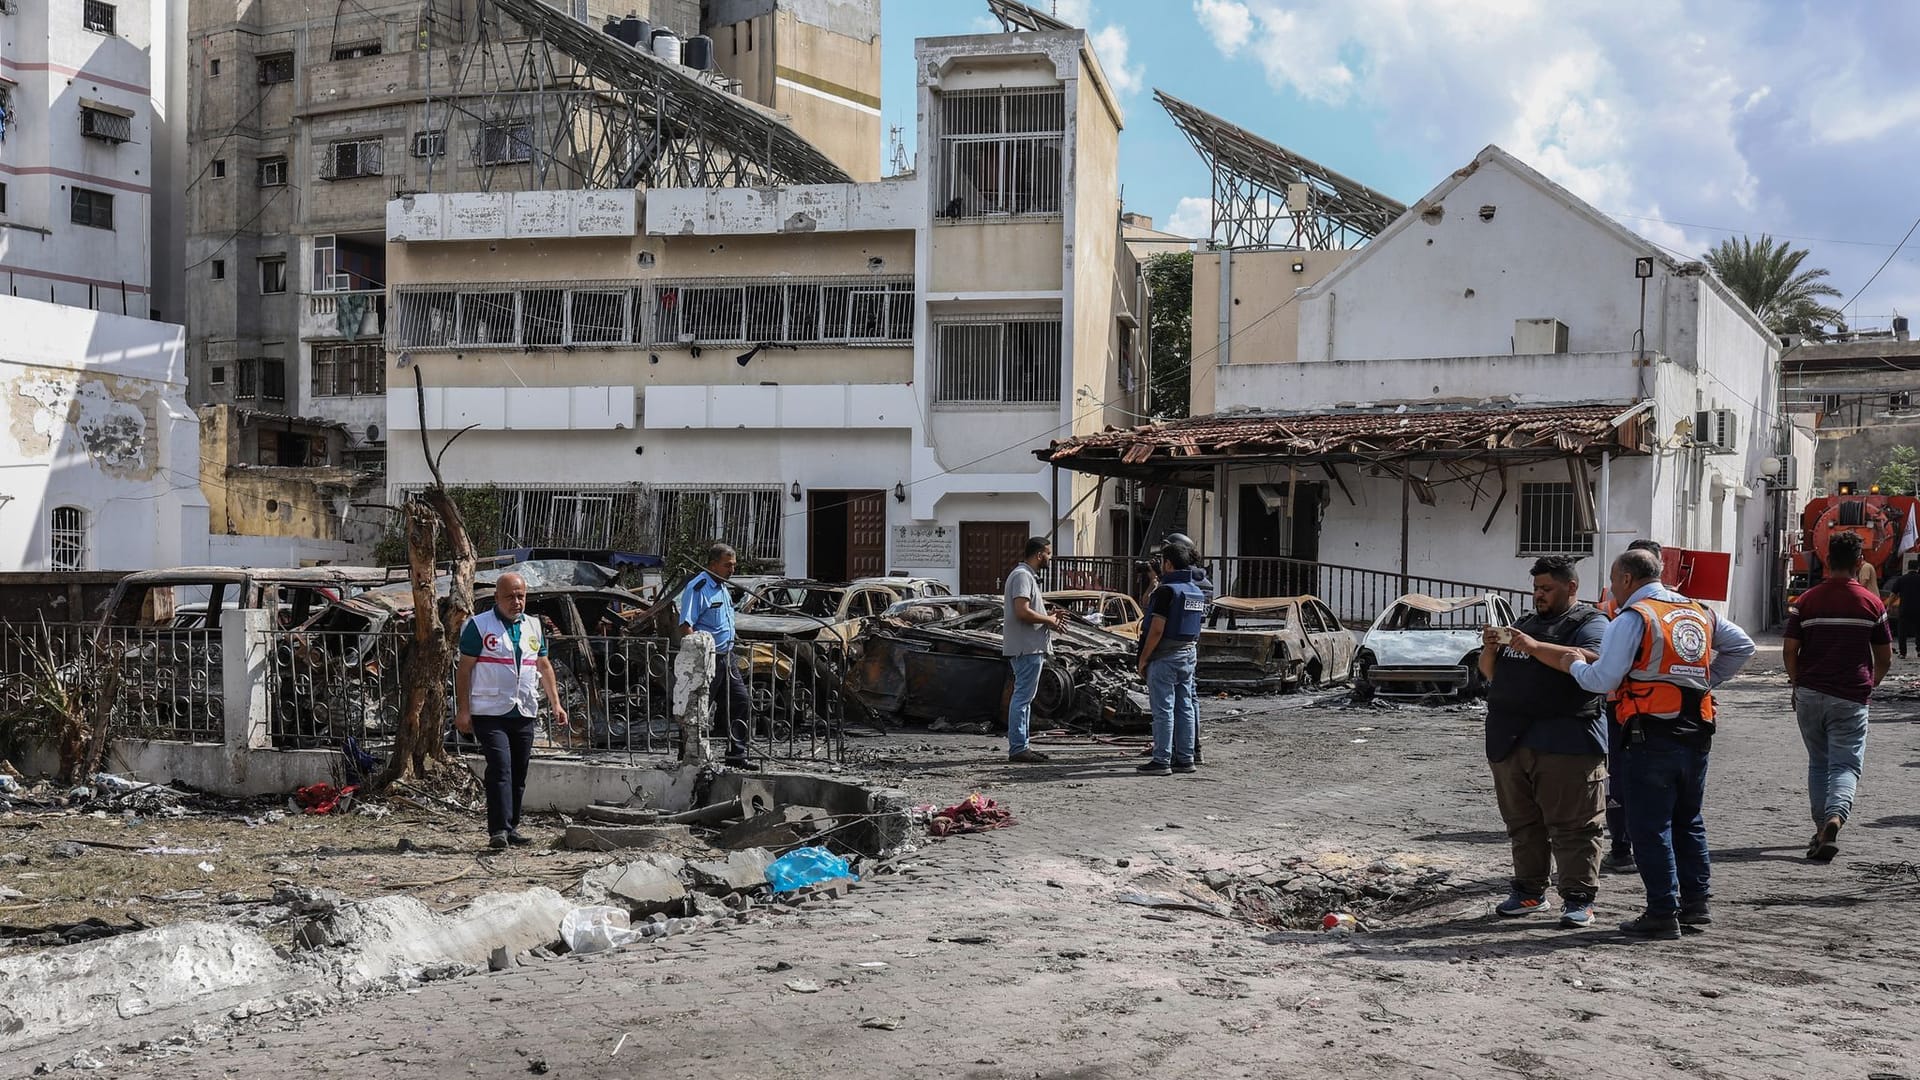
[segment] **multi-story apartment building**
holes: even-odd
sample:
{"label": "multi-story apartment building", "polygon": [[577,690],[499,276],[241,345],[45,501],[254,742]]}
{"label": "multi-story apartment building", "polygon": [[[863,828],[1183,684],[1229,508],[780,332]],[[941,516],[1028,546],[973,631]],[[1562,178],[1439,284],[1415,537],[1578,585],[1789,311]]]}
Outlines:
{"label": "multi-story apartment building", "polygon": [[0,3],[0,278],[10,295],[140,317],[179,321],[184,313],[171,271],[179,254],[173,238],[180,225],[169,188],[177,173],[168,96],[181,93],[177,80],[169,78],[169,27],[185,0],[8,0]]}
{"label": "multi-story apartment building", "polygon": [[[317,5],[303,0],[195,0],[191,15],[192,173],[203,178],[189,194],[189,339],[195,400],[325,418],[348,425],[348,465],[379,468],[384,462],[388,271],[384,227],[387,200],[416,192],[515,191],[590,186],[553,148],[567,124],[551,105],[573,78],[562,41],[536,37],[511,17],[512,5],[494,0],[365,0]],[[674,36],[659,48],[703,65],[706,84],[745,90],[724,75],[736,35],[719,27],[696,48],[704,5],[698,0],[544,0],[593,34],[623,16]],[[847,48],[828,48],[842,36],[779,12],[770,3],[725,5],[741,25],[757,24],[740,45],[790,64],[843,62]],[[874,30],[869,43],[877,56],[877,0],[837,0],[814,6],[858,33]],[[591,164],[605,169],[604,147],[579,151]],[[842,119],[828,112],[816,118],[823,128]],[[779,83],[768,83],[763,100],[773,102]],[[877,126],[868,155],[879,160]]]}
{"label": "multi-story apartment building", "polygon": [[[1034,453],[1054,438],[1134,421],[1144,368],[1145,293],[1121,235],[1116,155],[1122,116],[1082,31],[929,38],[916,43],[922,167],[913,175],[874,182],[780,187],[414,196],[389,205],[390,372],[407,380],[390,392],[387,425],[410,440],[418,427],[414,372],[424,382],[426,423],[435,446],[464,431],[441,465],[449,483],[494,487],[497,518],[477,524],[502,544],[664,548],[723,537],[748,557],[827,580],[898,571],[942,577],[963,590],[994,590],[1028,535],[1056,533],[1059,552],[1106,550],[1126,521],[1093,478],[1042,468]],[[394,454],[388,477],[401,490],[427,479],[419,454]]]}

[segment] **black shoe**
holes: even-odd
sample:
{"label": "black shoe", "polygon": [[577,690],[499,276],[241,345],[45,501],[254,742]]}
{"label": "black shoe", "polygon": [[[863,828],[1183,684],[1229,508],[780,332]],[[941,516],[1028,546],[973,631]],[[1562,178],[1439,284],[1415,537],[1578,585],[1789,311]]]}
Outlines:
{"label": "black shoe", "polygon": [[1200,748],[1196,746],[1194,751],[1193,760],[1193,764],[1197,765],[1202,762],[1202,757]]}
{"label": "black shoe", "polygon": [[1149,761],[1136,766],[1136,772],[1141,775],[1154,776],[1169,776],[1175,771],[1169,763],[1154,761]]}
{"label": "black shoe", "polygon": [[1622,852],[1612,851],[1603,856],[1601,863],[1601,870],[1616,874],[1626,874],[1637,873],[1637,864],[1631,851]]}
{"label": "black shoe", "polygon": [[508,847],[509,843],[509,834],[505,831],[492,833],[489,839],[489,847],[493,849],[504,849]]}
{"label": "black shoe", "polygon": [[1663,940],[1678,940],[1681,936],[1680,922],[1676,914],[1658,915],[1645,913],[1636,918],[1620,924],[1620,931],[1631,936]]}
{"label": "black shoe", "polygon": [[725,759],[724,763],[727,767],[738,771],[749,772],[756,772],[761,771],[761,766],[747,759],[730,757]]}
{"label": "black shoe", "polygon": [[515,829],[509,829],[505,835],[508,844],[515,846],[521,846],[530,845],[534,843],[532,839],[524,836]]}
{"label": "black shoe", "polygon": [[1712,921],[1709,905],[1705,899],[1698,901],[1683,901],[1677,917],[1679,923],[1685,926],[1697,926],[1710,925]]}
{"label": "black shoe", "polygon": [[1197,761],[1184,763],[1176,762],[1171,766],[1172,773],[1189,774],[1197,772]]}

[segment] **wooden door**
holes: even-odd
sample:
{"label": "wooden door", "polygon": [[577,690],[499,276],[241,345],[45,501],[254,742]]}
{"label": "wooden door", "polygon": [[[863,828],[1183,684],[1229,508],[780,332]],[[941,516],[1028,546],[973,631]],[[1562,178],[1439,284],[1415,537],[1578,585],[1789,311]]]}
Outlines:
{"label": "wooden door", "polygon": [[886,545],[886,513],[883,491],[853,491],[845,493],[848,499],[847,562],[850,579],[882,576],[885,569]]}
{"label": "wooden door", "polygon": [[961,522],[960,530],[961,593],[998,594],[1003,592],[1006,573],[1021,559],[1030,526],[1025,522]]}
{"label": "wooden door", "polygon": [[886,519],[884,492],[873,490],[815,490],[809,492],[809,575],[819,580],[837,582],[883,575],[886,549]]}

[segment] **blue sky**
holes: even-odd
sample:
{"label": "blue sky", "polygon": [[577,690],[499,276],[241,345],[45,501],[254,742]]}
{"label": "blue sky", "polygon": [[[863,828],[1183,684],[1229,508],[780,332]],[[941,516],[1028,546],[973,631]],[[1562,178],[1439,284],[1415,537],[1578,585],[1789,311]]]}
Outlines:
{"label": "blue sky", "polygon": [[[1795,239],[1848,298],[1867,282],[1920,214],[1920,78],[1913,77],[1912,42],[1920,40],[1920,3],[1892,0],[1814,3],[1726,0],[1058,0],[1059,17],[1088,28],[1125,113],[1120,169],[1127,209],[1153,215],[1157,224],[1205,231],[1209,180],[1200,159],[1151,97],[1160,88],[1406,202],[1415,199],[1489,143],[1497,143],[1649,239],[1692,258],[1728,234],[1769,232]],[[914,142],[913,38],[998,30],[983,0],[883,0],[883,113]],[[1920,312],[1920,231],[1851,307],[1857,327],[1884,326],[1888,314]]]}

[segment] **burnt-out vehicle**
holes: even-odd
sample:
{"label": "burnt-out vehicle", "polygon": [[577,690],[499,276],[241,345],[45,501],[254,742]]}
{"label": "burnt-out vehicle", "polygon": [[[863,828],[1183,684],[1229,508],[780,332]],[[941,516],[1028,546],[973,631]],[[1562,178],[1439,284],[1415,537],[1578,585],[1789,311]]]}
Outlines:
{"label": "burnt-out vehicle", "polygon": [[1381,612],[1363,638],[1352,668],[1353,697],[1361,702],[1377,697],[1416,701],[1458,701],[1480,696],[1485,686],[1477,665],[1484,626],[1509,626],[1515,621],[1510,603],[1499,594],[1489,593],[1442,599],[1420,594],[1405,594]]}
{"label": "burnt-out vehicle", "polygon": [[[1004,723],[1010,669],[1002,654],[1003,600],[998,596],[925,597],[901,602],[877,618],[867,620],[850,646],[845,683],[849,697],[879,719],[898,718],[917,722]],[[1135,642],[1074,620],[1053,635],[1053,652],[1043,666],[1033,708],[1036,722],[1109,730],[1137,730],[1151,725],[1151,708],[1135,670]]]}
{"label": "burnt-out vehicle", "polygon": [[1357,649],[1355,637],[1316,596],[1263,598],[1219,597],[1212,604],[1198,642],[1197,684],[1201,690],[1265,692],[1346,681]]}

